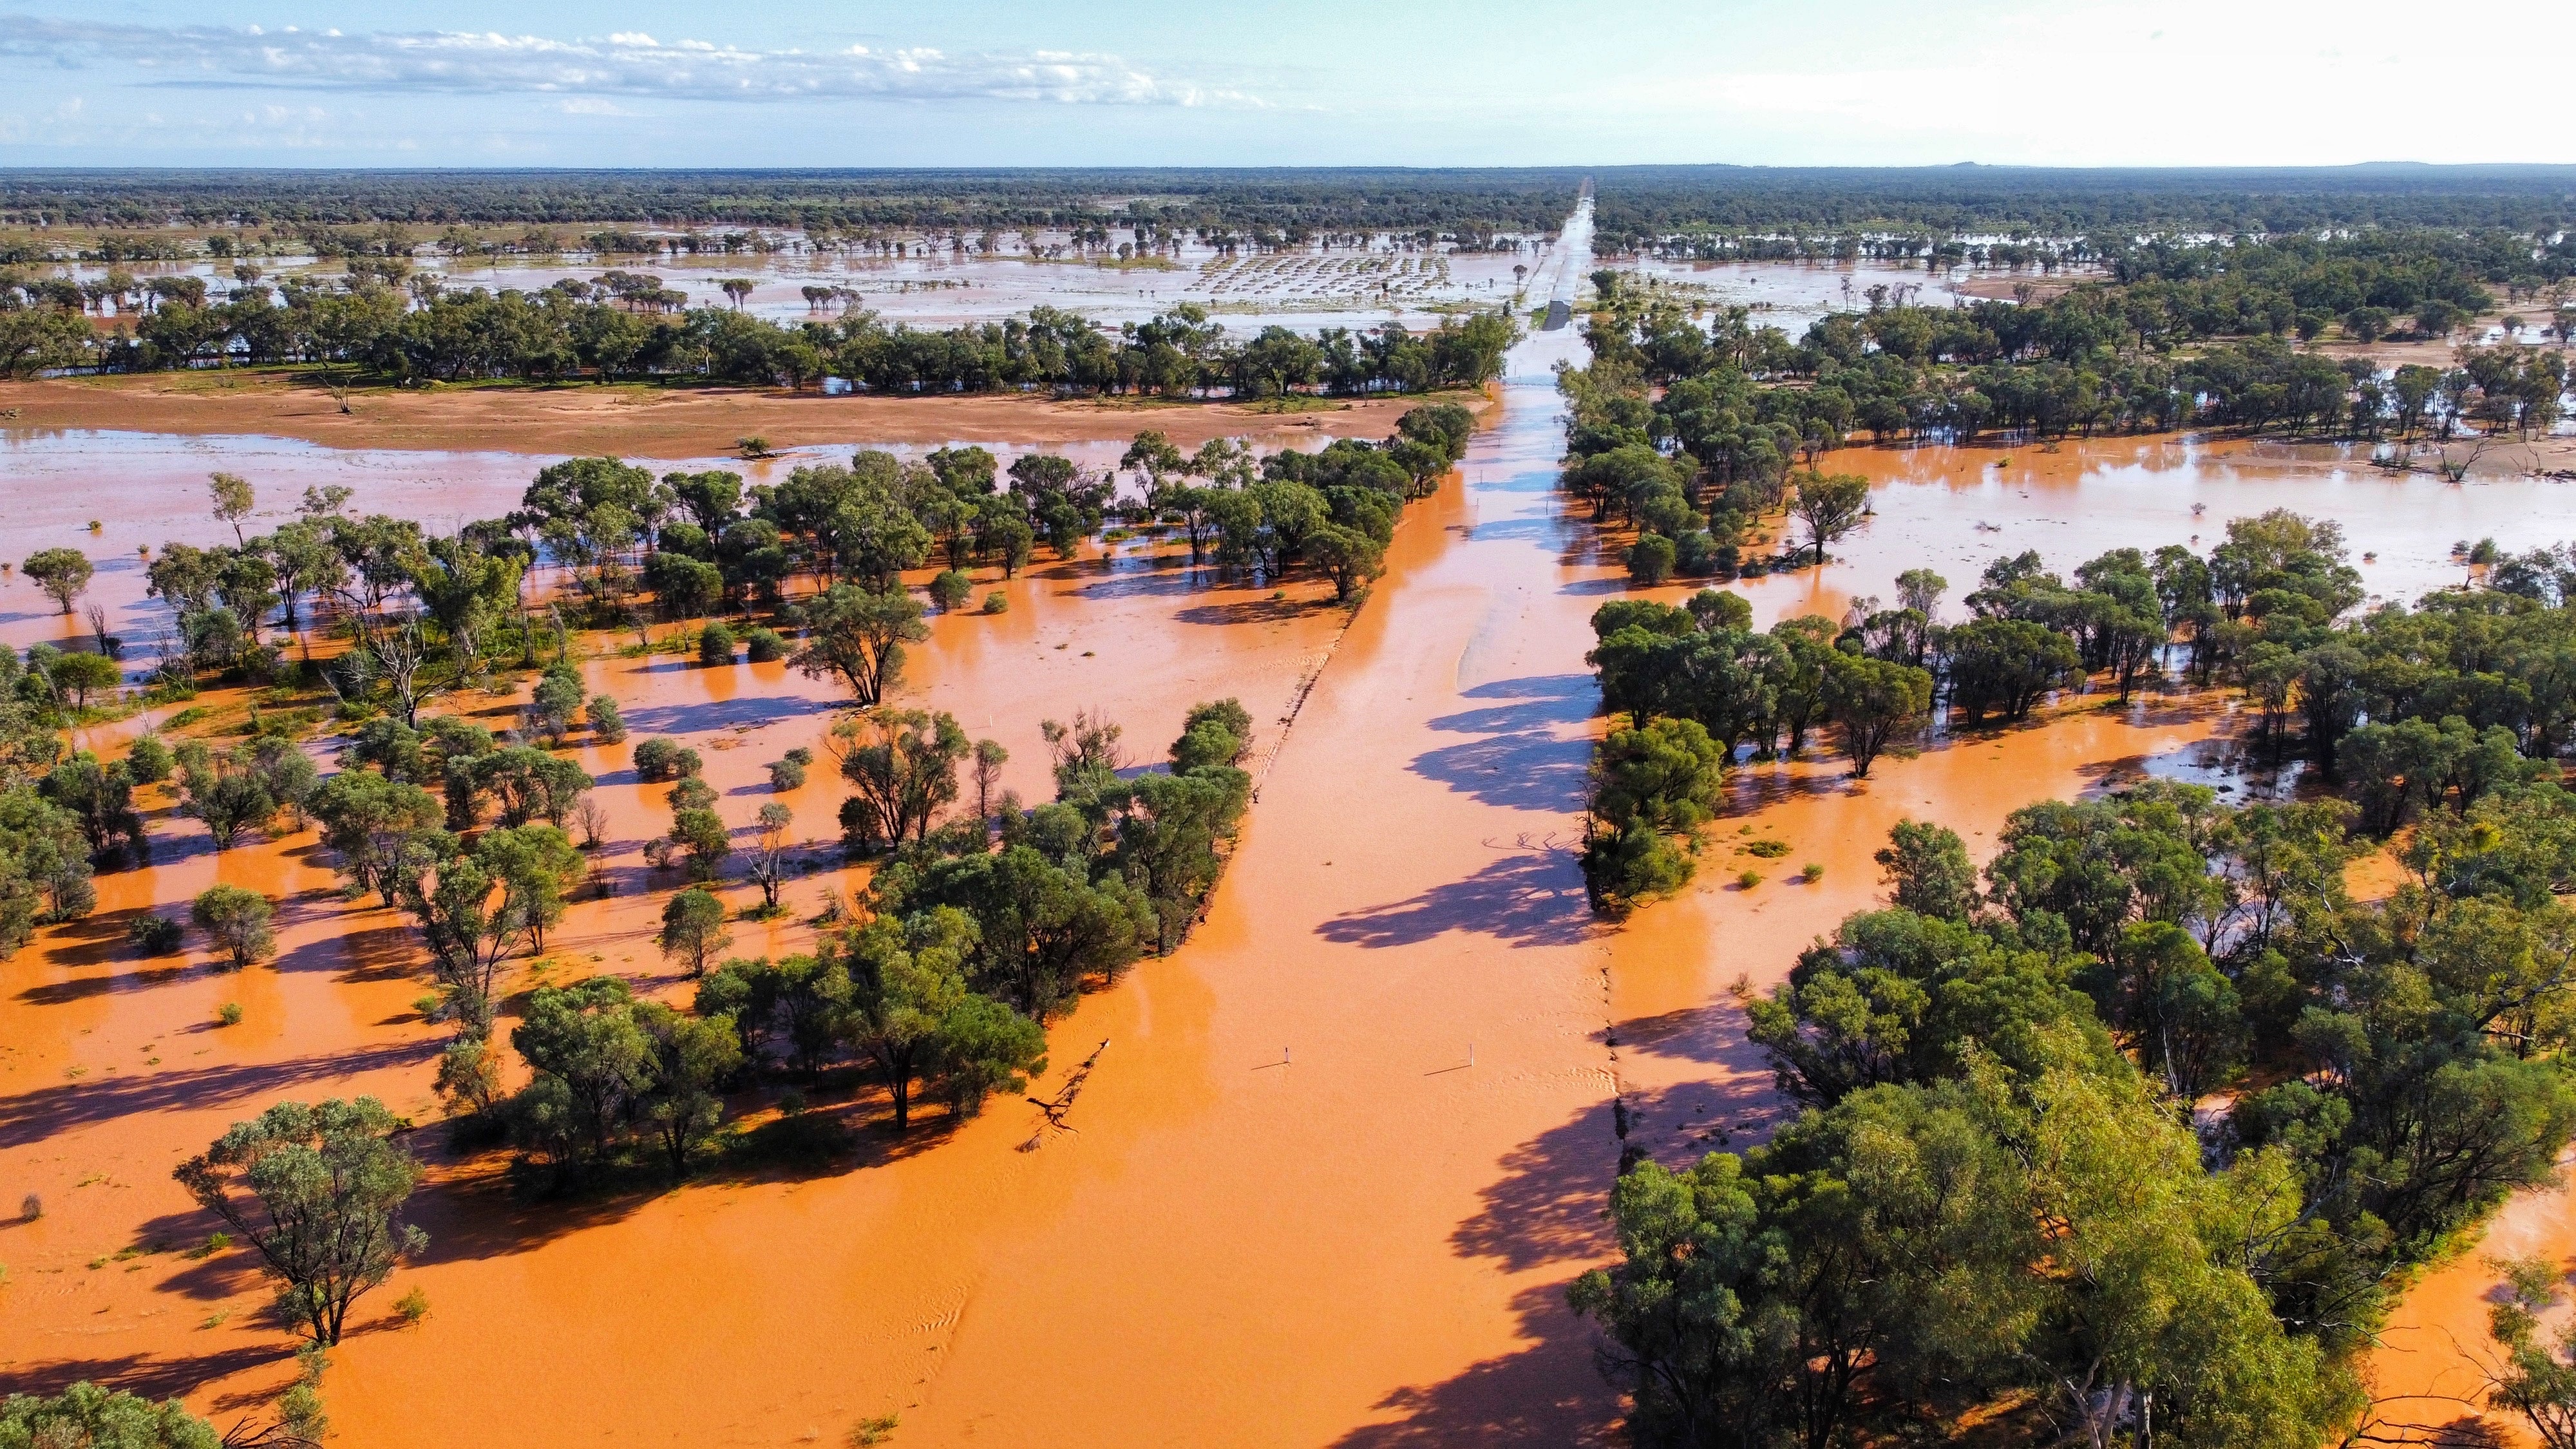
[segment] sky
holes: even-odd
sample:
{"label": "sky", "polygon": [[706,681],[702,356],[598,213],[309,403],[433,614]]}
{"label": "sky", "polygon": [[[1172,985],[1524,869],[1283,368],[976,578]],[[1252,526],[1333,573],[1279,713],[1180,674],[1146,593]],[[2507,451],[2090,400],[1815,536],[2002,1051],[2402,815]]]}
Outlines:
{"label": "sky", "polygon": [[1598,165],[1713,162],[1755,165],[2334,165],[2376,161],[2576,163],[2553,66],[2564,0],[2493,0],[2473,7],[2475,25],[2443,27],[2443,9],[2355,0],[2165,0],[2161,3],[1904,0],[1540,3],[1536,0],[1248,0],[1194,4],[1003,0],[735,5],[454,0],[433,7],[298,0],[0,0],[0,166],[161,165],[386,166]]}

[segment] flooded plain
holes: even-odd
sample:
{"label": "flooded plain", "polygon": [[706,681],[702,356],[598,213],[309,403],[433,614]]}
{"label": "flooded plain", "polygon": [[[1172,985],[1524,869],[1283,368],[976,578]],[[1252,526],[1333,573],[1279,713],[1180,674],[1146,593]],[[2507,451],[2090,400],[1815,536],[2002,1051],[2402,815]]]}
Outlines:
{"label": "flooded plain", "polygon": [[[1267,326],[1374,328],[1392,321],[1416,328],[1435,325],[1442,314],[1509,303],[1526,274],[1552,258],[1554,238],[1501,236],[1490,250],[1466,250],[1390,235],[1259,249],[1191,238],[1122,258],[1114,248],[1135,243],[1124,231],[1085,250],[1064,232],[1015,232],[975,238],[911,235],[872,247],[811,246],[795,234],[762,234],[771,249],[595,257],[587,254],[462,256],[425,252],[412,261],[413,274],[451,289],[539,291],[564,278],[591,284],[610,272],[651,275],[691,306],[731,307],[783,323],[828,319],[863,310],[915,328],[943,328],[1025,314],[1035,305],[1075,311],[1113,328],[1194,304],[1245,335]],[[124,263],[115,269],[139,278],[192,276],[219,297],[237,282],[231,261]],[[297,277],[328,284],[348,274],[345,261],[287,255],[249,259],[267,283]],[[60,274],[95,284],[111,269],[85,263],[59,267]],[[738,299],[723,289],[728,282],[750,284]]]}
{"label": "flooded plain", "polygon": [[[451,1159],[425,1131],[427,1257],[396,1274],[432,1304],[416,1327],[368,1299],[324,1390],[343,1443],[549,1445],[570,1422],[619,1444],[837,1443],[857,1419],[899,1414],[898,1443],[1351,1445],[1607,1443],[1620,1409],[1561,1290],[1612,1252],[1600,1208],[1625,1142],[1671,1162],[1760,1138],[1779,1110],[1726,987],[1778,980],[1800,947],[1879,894],[1870,853],[1903,815],[1949,822],[1981,856],[2009,810],[2147,772],[2195,768],[2238,727],[2224,696],[2147,695],[2125,710],[2074,698],[2025,729],[1935,744],[1856,783],[1830,758],[1743,770],[1697,885],[1612,931],[1589,917],[1574,856],[1598,695],[1583,664],[1592,610],[1626,586],[1596,531],[1554,488],[1562,417],[1549,368],[1582,350],[1574,328],[1525,340],[1463,468],[1404,519],[1375,592],[1354,616],[1309,582],[1276,597],[1193,572],[1171,545],[1138,540],[1024,572],[1001,616],[937,616],[898,701],[941,708],[1012,750],[1009,783],[1034,798],[1047,788],[1039,719],[1094,707],[1123,723],[1138,758],[1157,756],[1193,701],[1236,694],[1254,714],[1260,798],[1203,926],[1172,958],[1146,961],[1056,1025],[1042,1095],[1107,1042],[1065,1131],[1016,1101],[898,1139],[871,1124],[826,1164],[709,1176],[657,1195],[522,1204],[483,1159]],[[275,1099],[369,1092],[426,1125],[441,1030],[419,1019],[416,949],[390,912],[345,902],[311,833],[221,853],[154,788],[150,867],[100,876],[100,911],[0,967],[0,1192],[40,1193],[43,1217],[0,1226],[0,1376],[41,1389],[84,1377],[169,1394],[229,1425],[293,1374],[241,1255],[184,1256],[214,1226],[168,1178],[170,1164]],[[1825,568],[1746,582],[1759,621],[1842,608],[1925,563],[1951,578],[1950,611],[1991,556],[2035,547],[2061,572],[2110,547],[2219,540],[2226,518],[2280,505],[2340,519],[2370,590],[2396,599],[2459,580],[2449,544],[2492,534],[2511,549],[2576,536],[2576,493],[2550,482],[2389,480],[2331,454],[2121,438],[2047,449],[1846,450],[1826,465],[1874,477],[1876,516]],[[250,436],[28,432],[0,438],[6,555],[64,542],[88,550],[129,634],[152,632],[135,548],[221,536],[202,512],[205,471],[243,472],[281,509],[308,483],[348,482],[360,507],[446,524],[511,508],[545,451],[362,451]],[[710,669],[656,654],[590,664],[635,730],[697,745],[729,821],[767,801],[766,763],[825,730],[833,696],[777,664]],[[577,905],[525,986],[611,970],[674,1000],[689,990],[654,956],[640,850],[664,809],[619,745],[582,752],[613,820],[595,869],[617,893]],[[125,919],[223,879],[280,902],[280,957],[237,975],[126,951]],[[838,786],[824,768],[791,802],[806,849],[781,922],[737,926],[736,953],[797,950],[827,899],[859,883],[828,847]],[[2481,1333],[2483,1285],[2442,1270],[2403,1310],[2416,1364]],[[741,470],[754,478],[856,445],[1034,447],[1030,435],[861,422],[835,443]],[[0,582],[0,628],[19,646],[65,628],[29,584]],[[1774,882],[1739,887],[1733,860],[1750,838],[1788,842]],[[1068,437],[1086,462],[1114,462],[1123,434]],[[463,695],[447,705],[507,720],[516,698]],[[2495,1230],[2556,1214],[2535,1194]],[[1311,440],[1265,418],[1263,443]]]}

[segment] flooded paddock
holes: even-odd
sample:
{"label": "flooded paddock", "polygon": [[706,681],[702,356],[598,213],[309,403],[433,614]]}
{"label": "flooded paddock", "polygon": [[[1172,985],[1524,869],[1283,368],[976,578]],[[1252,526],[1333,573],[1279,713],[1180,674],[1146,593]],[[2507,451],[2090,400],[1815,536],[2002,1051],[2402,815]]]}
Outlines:
{"label": "flooded paddock", "polygon": [[[1234,694],[1253,713],[1259,800],[1202,927],[1054,1025],[1042,1095],[1108,1042],[1065,1131],[1011,1100],[962,1125],[932,1114],[901,1139],[870,1119],[827,1165],[715,1173],[668,1192],[531,1204],[511,1197],[492,1157],[456,1159],[425,1131],[427,1257],[396,1275],[432,1304],[416,1327],[367,1299],[327,1384],[336,1432],[365,1446],[556,1443],[564,1423],[632,1444],[837,1442],[855,1419],[897,1413],[906,1445],[1612,1443],[1620,1405],[1562,1288],[1613,1252],[1600,1209],[1624,1144],[1672,1162],[1761,1138],[1781,1110],[1727,988],[1779,980],[1804,944],[1879,896],[1872,852],[1898,817],[1948,822],[1981,858],[2013,808],[2194,767],[2238,726],[2225,696],[2145,695],[2125,709],[2070,697],[2026,727],[1933,743],[1854,782],[1828,757],[1742,770],[1694,887],[1611,930],[1588,914],[1574,851],[1599,696],[1583,663],[1593,608],[1628,591],[1611,549],[1554,487],[1562,416],[1549,367],[1581,356],[1572,328],[1525,340],[1462,469],[1403,519],[1383,578],[1355,617],[1306,580],[1282,597],[1192,568],[1174,544],[1134,539],[975,586],[1006,593],[1007,613],[937,615],[896,702],[943,709],[1012,750],[1007,783],[1036,799],[1049,788],[1038,720],[1092,707],[1123,723],[1135,758],[1157,757],[1192,702]],[[100,876],[101,908],[0,967],[0,1189],[41,1193],[47,1214],[0,1230],[0,1371],[32,1389],[93,1377],[238,1419],[294,1372],[242,1255],[183,1256],[213,1225],[169,1179],[170,1164],[273,1100],[368,1093],[426,1125],[441,1029],[420,1020],[417,945],[380,905],[346,902],[311,831],[221,852],[153,786],[151,865]],[[1988,559],[2034,547],[2061,573],[2108,548],[2219,540],[2227,518],[2278,506],[2339,519],[2368,588],[2397,599],[2460,580],[2449,544],[2492,534],[2510,549],[2576,536],[2576,494],[2549,482],[2390,480],[2334,454],[2125,437],[2045,448],[1846,449],[1826,466],[1871,474],[1876,516],[1823,567],[1743,583],[1760,623],[1892,593],[1895,573],[1926,564],[1950,577],[1950,614]],[[0,437],[1,554],[67,542],[94,554],[120,629],[152,632],[135,548],[229,533],[203,516],[206,471],[242,472],[274,511],[317,482],[437,527],[508,510],[548,451],[345,449],[252,435],[37,432]],[[836,695],[782,667],[607,655],[588,664],[588,683],[621,699],[634,739],[667,735],[698,748],[729,823],[768,802],[767,762],[823,735]],[[610,970],[672,1001],[690,990],[653,950],[641,844],[665,822],[664,788],[635,781],[629,744],[581,751],[612,821],[593,869],[616,893],[579,903],[514,989]],[[134,960],[124,923],[223,879],[279,902],[278,959],[235,974],[189,956]],[[840,789],[824,756],[792,804],[804,862],[779,920],[736,926],[736,954],[799,950],[828,899],[862,883],[829,847]],[[2450,1392],[2484,1321],[2480,1269],[2429,1274],[2390,1329],[2417,1392]],[[1046,433],[904,423],[735,468],[756,481],[854,445],[1049,447]],[[20,578],[0,586],[9,643],[62,636],[51,606]],[[2566,1221],[2555,1196],[2529,1195],[2498,1221],[2499,1246]],[[1096,465],[1161,413],[1060,440]],[[1732,879],[1751,839],[1789,846],[1749,889]],[[521,697],[466,694],[442,704],[506,724]],[[1252,432],[1267,446],[1314,438],[1287,418]]]}

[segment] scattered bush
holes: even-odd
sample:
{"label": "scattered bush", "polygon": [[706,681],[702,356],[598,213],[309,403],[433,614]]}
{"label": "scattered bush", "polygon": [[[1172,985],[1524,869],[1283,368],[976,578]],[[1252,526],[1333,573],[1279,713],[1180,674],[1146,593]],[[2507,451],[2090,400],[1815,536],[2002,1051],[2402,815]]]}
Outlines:
{"label": "scattered bush", "polygon": [[666,904],[656,942],[665,957],[682,967],[686,975],[694,979],[705,976],[710,958],[721,954],[731,942],[724,927],[725,913],[721,899],[703,889],[694,887],[675,893]]}
{"label": "scattered bush", "polygon": [[131,1392],[105,1389],[83,1381],[50,1398],[14,1393],[0,1407],[0,1445],[33,1446],[37,1449],[205,1449],[219,1449],[223,1442],[210,1424],[187,1413],[177,1398],[157,1405]]}
{"label": "scattered bush", "polygon": [[971,576],[962,571],[952,569],[943,571],[934,577],[929,586],[930,595],[943,612],[952,612],[966,603],[972,592]]}
{"label": "scattered bush", "polygon": [[396,1313],[407,1326],[416,1326],[425,1319],[429,1312],[429,1302],[423,1290],[415,1286],[398,1299],[394,1306]]}
{"label": "scattered bush", "polygon": [[155,914],[145,914],[135,918],[129,925],[129,937],[140,952],[147,956],[165,955],[177,949],[183,939],[184,929],[180,921]]}
{"label": "scattered bush", "polygon": [[997,615],[1006,612],[1009,606],[1007,596],[1003,591],[997,590],[987,593],[982,606],[982,613],[989,615]]}
{"label": "scattered bush", "polygon": [[1811,884],[1821,879],[1825,872],[1824,867],[1818,863],[1808,863],[1801,870],[1801,878]]}
{"label": "scattered bush", "polygon": [[737,641],[731,629],[721,621],[710,621],[701,631],[699,638],[699,656],[702,664],[711,667],[730,666],[734,661],[734,653]]}
{"label": "scattered bush", "polygon": [[272,908],[266,897],[240,887],[218,884],[197,895],[191,907],[192,920],[210,937],[213,945],[226,955],[235,970],[274,955],[277,941],[270,927]]}
{"label": "scattered bush", "polygon": [[701,772],[702,762],[695,750],[683,748],[667,738],[653,738],[639,743],[634,750],[634,762],[639,782],[652,783],[696,776]]}
{"label": "scattered bush", "polygon": [[627,732],[620,709],[612,697],[604,694],[591,698],[588,707],[589,720],[596,742],[603,744],[614,744],[624,741]]}
{"label": "scattered bush", "polygon": [[319,1343],[308,1343],[296,1352],[300,1367],[297,1379],[279,1399],[279,1426],[295,1443],[318,1444],[327,1433],[329,1421],[323,1409],[319,1388],[330,1361]]}
{"label": "scattered bush", "polygon": [[227,1027],[236,1026],[244,1019],[244,1009],[239,1003],[227,1001],[217,1009],[216,1018],[220,1025]]}
{"label": "scattered bush", "polygon": [[753,627],[744,636],[747,660],[753,663],[768,663],[784,659],[790,652],[786,638],[774,630],[764,627]]}
{"label": "scattered bush", "polygon": [[806,772],[811,756],[810,751],[800,748],[789,752],[787,756],[769,766],[769,777],[773,790],[782,793],[801,788],[806,782]]}
{"label": "scattered bush", "polygon": [[169,778],[173,769],[173,755],[168,746],[156,735],[147,733],[135,739],[125,763],[129,777],[137,784],[157,783]]}
{"label": "scattered bush", "polygon": [[20,1207],[21,1220],[32,1221],[42,1218],[44,1212],[44,1204],[40,1195],[32,1192],[24,1195]]}
{"label": "scattered bush", "polygon": [[1640,536],[1627,552],[1626,561],[1631,579],[1640,585],[1653,586],[1662,584],[1672,575],[1677,563],[1677,549],[1673,540],[1658,534],[1647,533]]}
{"label": "scattered bush", "polygon": [[1739,888],[1749,891],[1763,882],[1764,878],[1758,871],[1747,869],[1739,874],[1736,879]]}

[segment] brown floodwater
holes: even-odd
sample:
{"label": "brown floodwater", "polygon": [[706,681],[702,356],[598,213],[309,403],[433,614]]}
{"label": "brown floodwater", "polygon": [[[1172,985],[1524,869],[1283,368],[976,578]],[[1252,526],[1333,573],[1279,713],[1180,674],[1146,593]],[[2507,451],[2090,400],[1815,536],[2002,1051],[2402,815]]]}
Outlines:
{"label": "brown floodwater", "polygon": [[[1192,574],[1166,544],[1042,564],[1008,585],[1009,612],[938,617],[899,700],[943,708],[1013,750],[1010,784],[1034,798],[1047,788],[1037,720],[1091,706],[1125,723],[1137,759],[1157,757],[1191,702],[1232,693],[1253,711],[1263,792],[1199,932],[1055,1025],[1044,1095],[1101,1042],[1109,1043],[1063,1131],[1018,1101],[895,1139],[834,1091],[815,1105],[860,1121],[854,1150],[823,1169],[715,1173],[674,1191],[571,1203],[515,1203],[484,1160],[455,1161],[426,1133],[428,1254],[362,1309],[325,1390],[344,1442],[552,1444],[569,1423],[621,1443],[835,1442],[861,1417],[900,1414],[899,1443],[1342,1445],[1608,1442],[1619,1407],[1561,1290],[1611,1250],[1599,1209],[1627,1140],[1669,1161],[1759,1136],[1778,1109],[1725,987],[1778,980],[1804,943],[1877,897],[1871,852],[1902,815],[1943,819],[1983,852],[2011,808],[2154,771],[2225,779],[2223,698],[2065,699],[2031,727],[1935,745],[1853,783],[1830,757],[1742,771],[1694,887],[1611,931],[1587,914],[1573,852],[1597,695],[1582,662],[1591,610],[1624,587],[1592,528],[1553,491],[1560,414],[1546,366],[1580,350],[1571,329],[1525,342],[1460,476],[1407,515],[1376,592],[1351,622],[1310,583],[1280,599]],[[341,902],[310,833],[219,854],[153,790],[154,864],[101,877],[101,910],[0,967],[0,1193],[41,1193],[43,1217],[0,1226],[0,1375],[36,1387],[88,1377],[184,1397],[228,1425],[292,1373],[243,1256],[184,1257],[211,1227],[167,1174],[226,1125],[282,1097],[370,1092],[426,1124],[439,1030],[419,1020],[416,950],[391,914]],[[2449,538],[2494,533],[2513,547],[2563,537],[2550,485],[2389,483],[2324,460],[2128,440],[2058,450],[1852,451],[1834,461],[1880,477],[1877,518],[1824,570],[1747,584],[1763,621],[1878,593],[1919,562],[1951,574],[1954,603],[1991,552],[2037,546],[2062,570],[2105,547],[2221,538],[2225,516],[2280,504],[2343,518],[2372,589],[2395,596],[2443,583]],[[357,455],[244,439],[104,440],[13,442],[5,553],[56,542],[111,491],[121,545],[215,534],[192,516],[204,470],[233,465],[280,506],[307,482],[360,481],[362,505],[440,519],[509,507],[535,460],[525,455]],[[775,665],[704,669],[678,655],[607,656],[588,666],[642,737],[669,733],[699,747],[725,817],[743,825],[766,799],[766,763],[827,727],[831,693]],[[582,750],[613,820],[595,868],[617,893],[579,904],[517,987],[609,969],[676,999],[688,991],[656,957],[641,844],[668,816],[621,746]],[[280,901],[279,959],[234,975],[188,957],[138,962],[122,942],[132,912],[180,901],[220,878]],[[807,851],[781,923],[737,925],[736,952],[796,950],[828,896],[860,883],[826,849],[840,792],[824,758],[792,803]],[[2434,1276],[2408,1305],[2469,1344],[2483,1324],[2475,1287],[2444,1308]],[[31,588],[0,585],[13,642],[52,635]],[[418,1327],[396,1326],[390,1299],[416,1285],[432,1306]],[[452,704],[505,723],[516,699],[466,696]],[[1775,861],[1739,849],[1754,838],[1790,845]]]}

